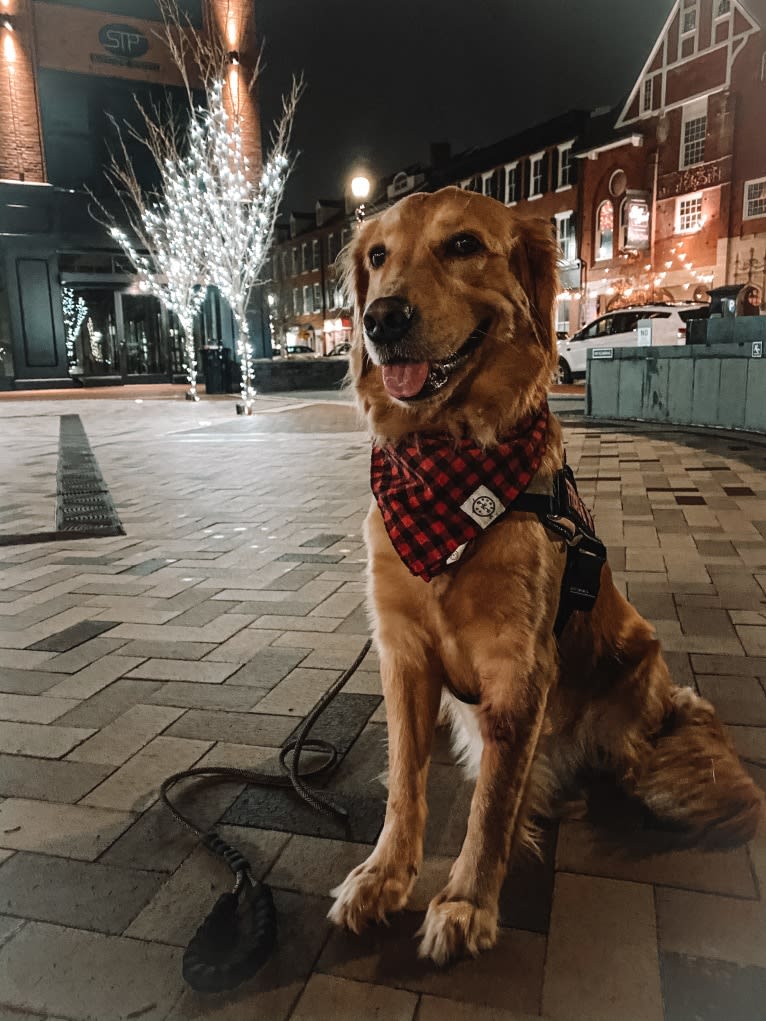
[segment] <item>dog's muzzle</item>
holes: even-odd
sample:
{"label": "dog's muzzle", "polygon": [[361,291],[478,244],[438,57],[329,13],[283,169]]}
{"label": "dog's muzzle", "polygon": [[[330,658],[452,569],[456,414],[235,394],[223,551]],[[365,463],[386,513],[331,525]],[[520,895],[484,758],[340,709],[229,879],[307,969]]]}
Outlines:
{"label": "dog's muzzle", "polygon": [[[375,352],[380,362],[384,387],[389,395],[406,403],[424,400],[434,396],[444,388],[456,370],[463,366],[480,345],[489,331],[491,319],[482,320],[458,349],[446,358],[438,361],[417,360],[415,351],[408,350],[409,345],[401,342],[411,327],[415,314],[411,306],[402,307],[389,304],[395,299],[375,299],[365,315],[365,332],[375,347]],[[377,307],[374,326],[372,311],[379,302],[387,304]],[[388,337],[386,341],[379,340],[383,336]],[[370,318],[369,329],[367,319],[369,314]]]}

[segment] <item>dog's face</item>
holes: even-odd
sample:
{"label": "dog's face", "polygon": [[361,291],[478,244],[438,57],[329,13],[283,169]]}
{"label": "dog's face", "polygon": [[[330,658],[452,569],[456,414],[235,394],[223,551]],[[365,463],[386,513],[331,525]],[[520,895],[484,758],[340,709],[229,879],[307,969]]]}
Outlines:
{"label": "dog's face", "polygon": [[351,373],[359,399],[374,434],[393,441],[406,433],[435,428],[476,436],[481,442],[491,442],[544,399],[556,356],[553,310],[557,289],[557,249],[550,226],[542,220],[522,220],[494,199],[448,187],[436,193],[412,195],[361,228],[347,253],[346,271],[355,310],[355,335],[351,356]]}

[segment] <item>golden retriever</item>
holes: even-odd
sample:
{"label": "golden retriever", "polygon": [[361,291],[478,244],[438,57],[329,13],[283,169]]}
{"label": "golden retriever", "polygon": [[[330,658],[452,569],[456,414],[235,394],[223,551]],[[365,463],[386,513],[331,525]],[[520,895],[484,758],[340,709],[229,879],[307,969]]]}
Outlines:
{"label": "golden retriever", "polygon": [[[426,779],[440,701],[446,687],[478,702],[455,712],[477,774],[465,840],[445,888],[431,901],[422,928],[421,955],[440,963],[493,946],[497,937],[498,898],[512,848],[529,837],[531,815],[550,811],[553,795],[585,767],[608,768],[622,788],[662,820],[682,827],[704,846],[724,845],[750,839],[762,814],[763,795],[741,765],[711,705],[686,688],[674,685],[651,627],[614,587],[608,564],[602,568],[600,590],[592,612],[575,612],[557,642],[554,631],[567,545],[533,513],[508,511],[471,542],[463,557],[427,582],[409,572],[393,545],[374,499],[364,526],[369,558],[369,605],[380,662],[389,736],[389,790],[385,822],[373,853],[335,890],[330,919],[355,931],[404,907],[422,861]],[[553,313],[557,288],[557,249],[548,223],[521,219],[494,199],[448,187],[434,194],[414,194],[362,226],[347,252],[347,279],[356,314],[349,369],[360,405],[378,449],[442,438],[448,446],[469,439],[489,452],[544,406],[556,355]],[[544,452],[534,483],[544,487],[565,462],[560,423],[550,414]]]}

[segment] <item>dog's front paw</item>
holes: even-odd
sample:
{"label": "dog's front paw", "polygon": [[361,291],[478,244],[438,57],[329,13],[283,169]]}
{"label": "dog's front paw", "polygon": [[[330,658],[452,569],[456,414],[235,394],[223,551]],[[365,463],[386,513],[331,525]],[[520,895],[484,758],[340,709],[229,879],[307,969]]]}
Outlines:
{"label": "dog's front paw", "polygon": [[430,958],[438,965],[445,965],[450,960],[468,955],[475,957],[483,950],[494,947],[497,937],[497,910],[483,908],[468,900],[444,900],[443,894],[436,897],[430,904],[419,934],[422,938],[418,953],[421,958]]}
{"label": "dog's front paw", "polygon": [[401,910],[405,905],[417,875],[417,868],[395,868],[368,859],[349,874],[340,886],[330,892],[337,899],[328,913],[328,918],[337,925],[359,933],[368,921],[380,922],[390,913]]}

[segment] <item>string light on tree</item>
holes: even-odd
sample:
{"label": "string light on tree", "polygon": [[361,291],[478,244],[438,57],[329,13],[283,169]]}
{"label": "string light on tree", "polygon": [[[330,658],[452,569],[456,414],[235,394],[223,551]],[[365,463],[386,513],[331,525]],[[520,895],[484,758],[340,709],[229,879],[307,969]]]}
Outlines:
{"label": "string light on tree", "polygon": [[76,342],[79,336],[82,325],[88,315],[88,307],[81,295],[76,298],[74,290],[69,287],[62,287],[62,307],[65,326],[65,342],[68,367],[70,371],[77,366]]}
{"label": "string light on tree", "polygon": [[301,87],[294,81],[290,95],[284,100],[282,118],[275,128],[271,153],[257,181],[243,152],[241,129],[238,119],[229,116],[225,106],[223,80],[216,80],[208,92],[208,110],[201,111],[192,129],[192,146],[204,147],[204,182],[203,193],[207,262],[210,278],[230,306],[238,328],[237,349],[242,373],[241,394],[245,412],[250,414],[255,393],[254,363],[247,318],[247,311],[253,289],[261,274],[270,250],[277,214],[290,165],[287,150],[292,122]]}

